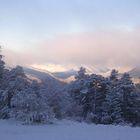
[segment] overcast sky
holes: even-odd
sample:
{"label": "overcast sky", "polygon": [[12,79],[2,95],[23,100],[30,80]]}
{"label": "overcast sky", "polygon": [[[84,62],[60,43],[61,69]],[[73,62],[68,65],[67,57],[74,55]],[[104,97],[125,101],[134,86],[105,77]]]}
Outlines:
{"label": "overcast sky", "polygon": [[42,65],[49,64],[72,65],[70,64],[81,65],[88,65],[110,67],[133,67],[139,66],[140,38],[140,0],[0,0],[0,43],[3,47],[3,50],[6,56],[6,59],[9,64],[14,64],[31,65],[35,64]]}

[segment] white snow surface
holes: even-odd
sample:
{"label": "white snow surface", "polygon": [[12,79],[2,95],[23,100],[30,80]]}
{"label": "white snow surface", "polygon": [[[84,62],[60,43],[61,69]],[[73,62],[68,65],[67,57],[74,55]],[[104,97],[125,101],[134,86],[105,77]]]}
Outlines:
{"label": "white snow surface", "polygon": [[128,126],[114,126],[110,125],[106,126],[102,125],[98,125],[82,123],[74,122],[65,120],[54,123],[56,124],[44,125],[23,125],[17,122],[9,120],[0,120],[0,140],[140,140],[140,128],[136,127],[137,128],[133,128]]}

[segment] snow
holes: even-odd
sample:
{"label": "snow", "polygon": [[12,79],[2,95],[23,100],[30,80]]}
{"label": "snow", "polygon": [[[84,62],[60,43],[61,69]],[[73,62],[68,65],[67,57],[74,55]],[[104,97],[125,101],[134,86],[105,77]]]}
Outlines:
{"label": "snow", "polygon": [[98,125],[82,123],[75,122],[63,120],[64,121],[56,122],[55,124],[45,125],[21,125],[20,123],[8,120],[9,121],[1,120],[0,123],[0,139],[3,140],[140,140],[140,128],[134,128],[127,126],[111,126]]}

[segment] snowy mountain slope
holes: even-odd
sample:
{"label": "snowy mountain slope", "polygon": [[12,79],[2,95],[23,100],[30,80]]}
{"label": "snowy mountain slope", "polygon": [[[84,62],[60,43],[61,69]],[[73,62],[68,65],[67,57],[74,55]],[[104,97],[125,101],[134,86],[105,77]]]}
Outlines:
{"label": "snowy mountain slope", "polygon": [[73,76],[77,75],[77,71],[73,70],[68,70],[70,71],[58,72],[52,73],[54,76],[62,79],[66,79],[72,76]]}
{"label": "snowy mountain slope", "polygon": [[86,68],[87,73],[91,74],[92,73],[99,74],[108,75],[108,73],[112,70],[110,69],[109,68],[100,66],[99,68],[99,66],[85,65],[78,66],[76,65],[69,66],[69,65],[67,66],[51,64],[52,65],[34,65],[30,66],[31,69],[35,69],[35,70],[43,72],[50,73],[56,77],[62,79],[66,79],[72,76],[75,76],[76,75],[78,70],[79,70],[81,66],[85,68]]}
{"label": "snowy mountain slope", "polygon": [[58,79],[51,74],[52,73],[47,72],[43,72],[39,70],[30,68],[24,67],[24,72],[29,75],[33,77],[35,77],[42,80],[47,80],[45,79],[52,80],[56,80]]}
{"label": "snowy mountain slope", "polygon": [[60,83],[68,83],[74,80],[74,78],[77,73],[77,72],[73,70],[62,72],[52,73],[48,71],[44,71],[39,69],[31,68],[24,67],[24,71],[28,77],[34,80],[34,79],[39,81],[41,80],[51,82],[57,83],[55,82]]}
{"label": "snowy mountain slope", "polygon": [[34,69],[28,68],[24,68],[24,72],[26,73],[28,77],[30,76],[31,78],[36,80],[36,78],[44,83],[46,87],[46,91],[53,94],[54,93],[58,92],[59,93],[60,93],[65,89],[66,83],[65,81],[60,79],[56,77],[52,74],[49,72],[44,72]]}
{"label": "snowy mountain slope", "polygon": [[128,126],[122,127],[124,126],[107,126],[90,124],[80,123],[69,121],[61,121],[51,125],[33,125],[29,126],[25,125],[22,125],[17,122],[10,121],[6,121],[0,120],[0,134],[1,140],[48,140],[140,140],[140,128],[132,128]]}
{"label": "snowy mountain slope", "polygon": [[137,68],[133,68],[130,72],[129,70],[129,73],[133,78],[139,78],[140,76],[140,68],[139,67],[135,67]]}
{"label": "snowy mountain slope", "polygon": [[[52,73],[48,71],[32,68],[24,68],[25,73],[30,77],[31,77],[31,78],[36,80],[36,78],[38,79],[45,80],[47,79],[52,81],[52,80],[54,81],[55,80],[63,82],[68,83],[74,80],[74,78],[77,73],[77,71],[75,70],[70,70],[62,72],[54,72]],[[134,82],[138,83],[139,81],[140,83],[140,68],[138,67],[137,67],[133,69],[128,72],[132,78]],[[110,74],[111,70],[109,69],[101,70],[101,69],[97,72],[97,68],[95,71],[95,68],[91,67],[86,67],[88,73],[96,73],[100,74],[106,77],[107,76]]]}
{"label": "snowy mountain slope", "polygon": [[135,67],[137,68],[134,68],[128,72],[132,78],[135,83],[139,83],[140,81],[140,67]]}

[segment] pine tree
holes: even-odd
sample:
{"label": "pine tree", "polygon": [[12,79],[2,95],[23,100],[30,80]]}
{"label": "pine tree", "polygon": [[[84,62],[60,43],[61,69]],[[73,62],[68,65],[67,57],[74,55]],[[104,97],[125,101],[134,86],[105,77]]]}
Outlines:
{"label": "pine tree", "polygon": [[79,69],[78,74],[75,78],[79,80],[79,79],[83,79],[86,78],[87,74],[86,76],[86,69],[84,67],[80,67],[80,71]]}
{"label": "pine tree", "polygon": [[33,82],[30,86],[25,88],[24,90],[20,91],[16,94],[13,97],[11,101],[12,108],[11,109],[10,113],[10,117],[12,117],[23,122],[27,124],[38,123],[50,123],[53,119],[54,115],[51,109],[43,95],[40,92],[40,90],[35,90],[39,87],[35,86],[38,84],[35,82]]}
{"label": "pine tree", "polygon": [[0,100],[1,98],[0,102],[1,106],[0,113],[0,118],[4,118],[3,119],[11,117],[9,115],[9,111],[11,107],[11,101],[14,95],[18,93],[18,92],[23,90],[29,83],[27,80],[22,68],[23,67],[18,66],[17,67],[12,69],[12,70],[7,73],[6,79],[3,80],[2,89],[3,93],[1,95]]}
{"label": "pine tree", "polygon": [[123,111],[123,116],[126,122],[133,122],[135,121],[136,113],[138,111],[136,106],[138,105],[138,101],[137,103],[138,96],[136,92],[135,91],[135,87],[131,79],[131,78],[128,73],[124,73],[121,79],[121,87],[120,87],[122,91],[123,99],[123,103],[122,107]]}
{"label": "pine tree", "polygon": [[89,107],[86,109],[90,111],[88,113],[90,114],[86,117],[90,118],[91,121],[95,123],[100,123],[101,119],[102,111],[102,105],[106,96],[106,79],[103,77],[99,75],[92,74],[89,79],[88,89],[88,93],[87,96],[88,100],[86,101],[86,105],[87,103]]}
{"label": "pine tree", "polygon": [[74,82],[73,83],[71,87],[73,89],[71,90],[72,96],[73,98],[78,107],[79,107],[80,111],[79,111],[81,116],[84,120],[91,121],[97,123],[99,123],[101,118],[101,113],[102,109],[101,107],[105,97],[106,91],[105,78],[99,75],[94,75],[96,74],[89,75],[85,74],[85,69],[84,71],[82,67],[78,73],[79,73],[77,80]]}
{"label": "pine tree", "polygon": [[[1,87],[2,81],[4,73],[5,67],[5,62],[3,60],[3,56],[4,55],[0,54],[0,89]],[[1,51],[1,45],[0,47],[0,53]]]}
{"label": "pine tree", "polygon": [[133,119],[134,117],[133,122],[134,127],[135,125],[140,126],[140,85],[138,84],[136,84],[136,87],[134,93],[136,94],[135,98],[135,102],[132,104],[134,105],[133,108]]}
{"label": "pine tree", "polygon": [[111,103],[112,105],[112,100],[113,96],[112,95],[110,83],[107,85],[107,93],[104,101],[102,105],[102,114],[101,123],[105,124],[109,124],[113,123],[111,116],[112,111],[112,107]]}
{"label": "pine tree", "polygon": [[123,122],[122,113],[122,94],[120,90],[120,81],[118,77],[118,72],[116,70],[112,70],[110,77],[108,79],[108,92],[106,96],[105,100],[103,104],[102,121],[102,123],[106,124],[110,124],[115,123],[113,124],[118,124]]}
{"label": "pine tree", "polygon": [[71,104],[70,111],[69,109],[69,114],[70,116],[79,120],[83,119],[84,114],[83,111],[84,113],[83,108],[83,103],[82,103],[84,99],[86,94],[87,94],[88,89],[86,84],[88,83],[86,82],[89,75],[86,74],[86,69],[82,67],[81,67],[79,71],[78,70],[78,75],[74,78],[77,79],[68,86],[68,91],[70,95],[72,103]]}

